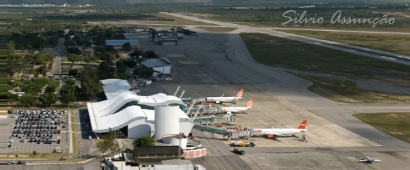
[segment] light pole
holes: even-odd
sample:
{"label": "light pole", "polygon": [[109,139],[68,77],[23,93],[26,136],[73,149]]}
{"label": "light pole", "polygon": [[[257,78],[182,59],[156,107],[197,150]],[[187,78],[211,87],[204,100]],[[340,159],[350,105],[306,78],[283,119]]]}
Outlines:
{"label": "light pole", "polygon": [[[68,105],[67,109],[69,110],[69,102],[68,100]],[[70,95],[71,89],[69,89],[69,94],[67,95]]]}
{"label": "light pole", "polygon": [[18,98],[18,102],[19,104],[18,107],[20,104],[19,98],[20,94],[20,87],[18,85],[18,92],[17,94]]}

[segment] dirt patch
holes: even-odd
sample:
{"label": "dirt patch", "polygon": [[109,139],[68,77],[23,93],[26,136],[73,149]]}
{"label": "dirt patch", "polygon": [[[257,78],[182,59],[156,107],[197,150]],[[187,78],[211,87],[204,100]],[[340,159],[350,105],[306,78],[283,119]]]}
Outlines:
{"label": "dirt patch", "polygon": [[388,117],[394,118],[398,118],[399,116],[396,114],[389,114]]}

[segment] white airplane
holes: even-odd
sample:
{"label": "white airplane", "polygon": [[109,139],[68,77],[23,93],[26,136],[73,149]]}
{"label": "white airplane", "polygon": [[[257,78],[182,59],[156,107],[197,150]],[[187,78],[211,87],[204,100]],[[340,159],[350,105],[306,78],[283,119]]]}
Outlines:
{"label": "white airplane", "polygon": [[375,158],[373,158],[366,156],[365,155],[363,159],[360,159],[360,162],[371,163],[375,162],[379,162],[382,160]]}
{"label": "white airplane", "polygon": [[221,108],[220,112],[223,113],[232,113],[243,112],[251,108],[254,98],[250,98],[250,100],[242,107],[233,107],[235,106],[227,107],[221,107]]}
{"label": "white airplane", "polygon": [[306,126],[307,124],[307,120],[304,120],[298,127],[298,128],[279,129],[272,128],[270,129],[253,129],[254,135],[267,135],[269,139],[270,138],[275,138],[275,136],[286,136],[293,135],[297,133],[303,132],[307,132]]}
{"label": "white airplane", "polygon": [[207,97],[205,98],[205,102],[213,102],[217,103],[228,102],[234,102],[232,103],[238,102],[236,101],[242,98],[242,95],[244,91],[244,89],[241,89],[235,96],[231,97],[224,97],[224,95],[223,95],[220,97]]}

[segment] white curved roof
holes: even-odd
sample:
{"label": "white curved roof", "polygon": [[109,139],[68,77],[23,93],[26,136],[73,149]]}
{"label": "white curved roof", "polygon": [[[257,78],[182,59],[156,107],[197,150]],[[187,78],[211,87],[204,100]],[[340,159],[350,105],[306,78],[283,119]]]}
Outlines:
{"label": "white curved roof", "polygon": [[[116,130],[120,129],[137,120],[145,119],[145,121],[154,121],[155,119],[155,112],[156,111],[152,110],[141,109],[141,107],[137,106],[130,106],[126,108],[115,114],[112,114],[104,116],[99,116],[95,114],[89,110],[90,117],[90,121],[92,128],[93,132],[98,133],[104,133],[108,132],[111,127],[112,130]],[[185,122],[190,121],[190,118],[181,110],[179,110],[179,114],[178,112],[180,122]]]}
{"label": "white curved roof", "polygon": [[117,84],[118,85],[123,84],[125,83],[129,85],[129,84],[126,80],[118,79],[106,79],[104,80],[100,80],[101,83],[105,86],[109,86]]}
{"label": "white curved roof", "polygon": [[118,130],[132,122],[139,119],[146,119],[147,117],[146,113],[138,106],[130,106],[116,114],[105,116],[95,116],[94,119],[90,119],[91,125],[94,132],[98,133],[102,133],[107,132],[110,128],[113,130]]}
{"label": "white curved roof", "polygon": [[[136,120],[143,119],[147,121],[155,121],[155,111],[143,109],[139,106],[129,106],[116,113],[120,108],[129,102],[134,101],[141,105],[152,106],[175,104],[185,105],[179,98],[173,96],[169,96],[163,93],[159,93],[154,95],[148,96],[137,96],[134,92],[130,91],[124,91],[119,93],[114,97],[104,101],[96,102],[91,102],[87,103],[88,113],[89,111],[90,120],[93,131],[97,133],[101,133],[108,132],[108,129],[116,130],[121,128]],[[183,122],[190,118],[180,109],[180,121]]]}
{"label": "white curved roof", "polygon": [[111,114],[113,114],[124,105],[129,102],[134,101],[138,102],[138,104],[149,106],[165,105],[174,104],[184,105],[184,103],[178,98],[174,96],[168,96],[164,94],[158,94],[150,96],[137,96],[134,92],[130,91],[125,91],[127,92],[122,92],[115,96],[115,97],[99,102],[87,103],[87,105],[94,113],[95,114],[99,116],[105,116]]}
{"label": "white curved roof", "polygon": [[131,89],[131,85],[129,84],[127,80],[115,79],[105,79],[107,80],[102,80],[100,81],[103,87],[103,89],[107,98],[108,99],[109,99],[116,96],[117,95],[121,92],[128,91]]}

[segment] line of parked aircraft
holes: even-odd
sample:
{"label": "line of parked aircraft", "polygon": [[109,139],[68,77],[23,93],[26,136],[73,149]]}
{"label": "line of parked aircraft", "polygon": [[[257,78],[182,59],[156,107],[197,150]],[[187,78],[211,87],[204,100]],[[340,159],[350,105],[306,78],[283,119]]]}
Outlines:
{"label": "line of parked aircraft", "polygon": [[[307,121],[308,120],[303,120],[301,124],[296,128],[285,128],[279,129],[275,128],[263,129],[253,129],[253,133],[257,136],[261,136],[265,135],[269,137],[270,138],[274,138],[278,136],[290,136],[299,133],[303,132],[307,132],[307,127],[306,129]],[[211,103],[209,102],[216,103],[235,103],[240,99],[242,99],[242,96],[244,92],[244,89],[240,89],[240,90],[235,96],[229,97],[224,97],[224,95],[223,95],[219,97],[206,97],[205,100],[206,102]],[[255,98],[251,98],[244,106],[238,107],[233,106],[229,107],[221,107],[220,111],[221,113],[225,113],[229,115],[236,113],[243,112],[251,108],[252,108],[252,104]]]}
{"label": "line of parked aircraft", "polygon": [[[294,135],[298,133],[307,132],[307,120],[303,120],[301,124],[296,128],[283,128],[277,129],[279,128],[259,129],[253,129],[253,134],[256,136],[266,136],[269,138],[274,139],[278,136],[289,136]],[[206,97],[205,100],[206,102],[211,103],[209,102],[221,104],[222,103],[237,103],[238,100],[241,99],[244,91],[244,89],[240,89],[240,90],[235,96],[229,97],[224,97],[224,95],[223,95],[219,97]],[[254,98],[251,98],[244,106],[240,107],[233,107],[235,106],[227,107],[221,107],[221,111],[222,113],[226,113],[226,115],[230,115],[234,113],[243,112],[253,107],[252,106],[252,105]],[[363,156],[365,157],[359,160],[361,162],[367,163],[380,162],[381,160],[377,158],[372,158],[368,156]]]}
{"label": "line of parked aircraft", "polygon": [[235,96],[231,97],[224,97],[224,93],[222,96],[218,97],[207,97],[205,98],[205,102],[212,103],[222,104],[223,103],[235,103],[240,99],[242,99],[242,94],[243,96],[244,89],[240,89],[240,90]]}

